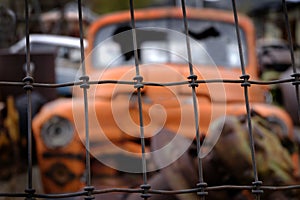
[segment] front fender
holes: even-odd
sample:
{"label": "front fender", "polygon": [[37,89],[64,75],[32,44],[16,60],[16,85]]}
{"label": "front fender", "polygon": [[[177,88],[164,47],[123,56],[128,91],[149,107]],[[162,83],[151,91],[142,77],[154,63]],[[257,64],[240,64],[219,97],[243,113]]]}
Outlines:
{"label": "front fender", "polygon": [[56,116],[62,117],[68,120],[73,124],[73,99],[58,99],[44,105],[38,114],[34,117],[32,125],[34,137],[36,145],[37,158],[41,174],[44,191],[48,193],[57,193],[78,191],[84,184],[82,183],[85,167],[85,152],[84,147],[75,130],[73,138],[66,146],[58,148],[50,148],[45,144],[41,133],[43,125],[53,117]]}

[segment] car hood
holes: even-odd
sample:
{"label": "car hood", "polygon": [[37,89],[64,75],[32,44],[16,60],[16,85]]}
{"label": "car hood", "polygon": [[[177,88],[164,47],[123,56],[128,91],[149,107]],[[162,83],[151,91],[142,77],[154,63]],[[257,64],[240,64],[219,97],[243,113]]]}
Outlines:
{"label": "car hood", "polygon": [[[143,86],[141,89],[142,95],[153,103],[161,103],[165,101],[170,102],[171,99],[190,96],[193,94],[190,86],[189,88],[189,79],[190,71],[188,65],[160,64],[149,64],[139,66],[139,75],[143,77],[142,82]],[[196,88],[197,98],[205,98],[211,102],[220,103],[225,103],[244,102],[244,89],[238,81],[242,81],[237,77],[240,77],[242,73],[239,69],[229,69],[221,67],[211,66],[197,66],[193,68],[193,72],[197,77],[198,87]],[[127,95],[131,96],[136,93],[135,84],[138,82],[134,80],[136,76],[136,70],[134,66],[122,66],[124,67],[113,68],[91,73],[90,76],[90,80],[92,84],[89,91],[89,97],[106,100],[111,100],[120,95]],[[251,85],[249,92],[249,99],[253,102],[265,102],[265,95],[267,91],[265,86]],[[80,96],[83,92],[76,90],[74,95]],[[256,77],[250,77],[250,79],[256,79]]]}

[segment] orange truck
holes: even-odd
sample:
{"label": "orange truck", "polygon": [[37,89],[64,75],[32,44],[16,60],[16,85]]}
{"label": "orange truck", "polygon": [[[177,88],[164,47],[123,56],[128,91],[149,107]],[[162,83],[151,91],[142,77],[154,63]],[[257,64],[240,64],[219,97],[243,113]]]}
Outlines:
{"label": "orange truck", "polygon": [[[87,111],[89,139],[91,159],[92,184],[109,187],[118,186],[132,187],[141,183],[139,179],[125,178],[127,173],[135,176],[140,172],[141,164],[140,121],[137,91],[135,87],[136,67],[132,34],[131,29],[130,11],[123,11],[102,16],[91,25],[87,34],[88,46],[85,53],[85,64],[89,82]],[[194,141],[195,135],[195,124],[192,91],[188,84],[189,71],[185,32],[181,8],[172,7],[135,10],[136,38],[136,50],[143,87],[141,91],[143,126],[147,164],[148,172],[159,170],[151,161],[151,137],[164,129]],[[33,120],[34,137],[36,141],[37,155],[45,192],[56,193],[79,191],[85,184],[85,159],[86,127],[82,88],[75,84],[72,98],[58,99],[46,104]],[[209,9],[187,8],[187,17],[189,29],[192,67],[199,80],[237,80],[242,74],[238,47],[233,16],[231,12]],[[244,90],[240,83],[227,83],[215,81],[214,83],[200,83],[196,89],[200,134],[209,136],[210,125],[215,120],[223,116],[242,116],[246,114]],[[249,90],[249,97],[251,109],[267,120],[272,119],[273,127],[278,127],[287,138],[292,136],[293,126],[290,118],[286,112],[279,108],[267,103],[268,92],[267,87],[259,85],[250,85]],[[250,75],[250,80],[258,80],[258,71],[256,54],[254,26],[246,16],[239,15],[239,27],[245,62],[246,73]]]}

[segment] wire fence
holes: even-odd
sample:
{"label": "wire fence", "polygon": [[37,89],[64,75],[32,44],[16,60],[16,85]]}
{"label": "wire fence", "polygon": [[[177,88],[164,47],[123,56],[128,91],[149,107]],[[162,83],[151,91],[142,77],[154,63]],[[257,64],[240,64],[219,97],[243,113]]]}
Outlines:
{"label": "wire fence", "polygon": [[[162,83],[152,82],[144,82],[140,72],[140,63],[137,50],[137,38],[136,34],[134,0],[129,0],[132,31],[132,41],[134,46],[135,70],[135,76],[133,81],[108,80],[94,81],[90,81],[86,73],[85,64],[85,57],[83,40],[82,9],[82,1],[78,0],[78,5],[81,53],[82,75],[79,81],[60,84],[50,84],[35,82],[30,72],[30,62],[31,57],[30,50],[29,15],[28,0],[25,0],[26,26],[26,76],[22,81],[18,82],[0,81],[0,86],[16,86],[23,87],[27,97],[27,116],[28,120],[27,125],[28,128],[27,133],[28,148],[27,163],[27,185],[23,193],[0,193],[0,197],[22,197],[27,199],[42,198],[48,199],[59,198],[83,197],[86,199],[101,198],[101,194],[122,193],[136,193],[141,194],[141,198],[148,199],[154,194],[172,195],[193,193],[198,195],[200,199],[206,199],[208,194],[213,191],[234,190],[246,190],[253,194],[255,199],[260,199],[262,194],[266,191],[283,191],[300,190],[300,184],[282,186],[264,185],[257,172],[256,153],[254,141],[252,120],[251,115],[251,105],[249,99],[249,87],[253,85],[277,85],[281,83],[289,83],[294,85],[299,109],[299,94],[298,90],[300,81],[300,73],[298,73],[295,63],[293,44],[289,22],[286,1],[282,0],[282,13],[285,19],[285,26],[288,33],[288,39],[293,71],[291,78],[278,80],[266,81],[251,80],[249,75],[246,72],[240,33],[238,25],[239,17],[237,13],[236,2],[232,0],[232,11],[235,22],[242,74],[238,79],[220,79],[198,80],[193,70],[190,41],[189,38],[189,26],[186,15],[186,4],[185,0],[181,0],[181,6],[186,38],[186,47],[188,58],[189,75],[187,81]],[[240,84],[244,91],[245,106],[247,113],[247,125],[250,142],[253,173],[253,182],[246,185],[229,185],[211,186],[207,184],[203,174],[207,173],[203,170],[203,159],[199,157],[197,162],[198,172],[198,183],[194,188],[174,190],[163,190],[151,189],[148,179],[146,154],[145,147],[144,121],[142,112],[143,103],[142,88],[146,86],[153,86],[157,87],[183,85],[191,88],[192,94],[193,109],[194,111],[193,116],[195,123],[194,127],[197,147],[197,154],[200,154],[201,142],[201,136],[199,124],[198,123],[200,110],[197,103],[197,87],[201,84],[210,84],[212,83],[225,83]],[[86,185],[82,191],[59,194],[38,194],[33,186],[33,167],[32,160],[33,156],[32,143],[32,91],[36,88],[51,88],[68,87],[82,87],[85,114],[86,162]],[[88,90],[91,85],[100,85],[103,84],[116,84],[133,85],[136,91],[139,113],[140,140],[141,144],[142,160],[142,182],[140,188],[116,188],[96,189],[92,184],[91,166],[90,143],[88,104]]]}

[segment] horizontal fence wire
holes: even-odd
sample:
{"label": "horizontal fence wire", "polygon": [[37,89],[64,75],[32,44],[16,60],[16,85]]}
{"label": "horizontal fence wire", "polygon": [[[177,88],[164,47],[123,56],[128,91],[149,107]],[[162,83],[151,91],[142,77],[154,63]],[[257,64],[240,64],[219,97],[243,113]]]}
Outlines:
{"label": "horizontal fence wire", "polygon": [[[252,80],[246,73],[244,62],[243,53],[238,27],[236,29],[241,65],[241,76],[236,79],[214,79],[198,80],[193,71],[188,33],[188,24],[185,13],[185,0],[181,0],[182,11],[186,37],[188,61],[190,72],[188,79],[184,81],[170,82],[145,82],[140,74],[139,67],[139,61],[136,44],[135,24],[133,0],[129,0],[131,18],[132,34],[132,38],[134,46],[134,51],[136,72],[134,80],[130,81],[110,80],[102,80],[98,81],[90,80],[85,71],[83,43],[82,8],[81,0],[78,0],[78,5],[80,28],[81,48],[82,76],[79,81],[70,82],[58,84],[49,83],[35,82],[30,72],[29,22],[28,0],[25,0],[26,28],[26,61],[27,65],[26,70],[26,76],[23,81],[18,82],[12,81],[0,81],[0,86],[16,86],[23,87],[27,96],[28,106],[27,112],[28,116],[28,128],[27,132],[28,142],[27,172],[28,178],[27,184],[23,193],[0,193],[0,197],[21,197],[29,199],[38,198],[50,199],[61,198],[84,197],[93,198],[92,195],[99,195],[101,199],[101,194],[120,193],[140,193],[142,198],[147,199],[153,194],[169,195],[184,194],[198,194],[203,200],[210,191],[246,190],[254,194],[256,199],[260,199],[261,191],[283,191],[300,190],[300,184],[283,186],[263,185],[258,176],[255,159],[255,147],[252,134],[251,113],[250,114],[251,106],[248,95],[248,89],[253,85],[276,85],[284,83],[294,85],[299,108],[299,99],[298,88],[300,75],[296,71],[292,38],[288,22],[288,13],[285,0],[282,0],[283,11],[289,38],[290,53],[292,58],[293,73],[290,78],[273,80],[272,81]],[[198,169],[199,183],[193,188],[174,190],[164,190],[152,189],[148,182],[148,176],[146,166],[145,150],[144,121],[142,113],[142,87],[148,87],[181,86],[191,87],[194,99],[194,112],[192,114],[196,123],[195,131],[195,135],[197,139],[197,152],[199,153],[201,145],[199,131],[202,128],[198,126],[198,113],[202,111],[197,107],[196,98],[197,93],[196,88],[202,84],[240,84],[244,88],[245,103],[247,114],[248,130],[252,155],[253,174],[254,180],[248,185],[226,185],[214,186],[206,185],[205,181],[203,177],[202,161],[199,157],[198,164]],[[32,159],[33,155],[32,148],[32,129],[31,125],[32,121],[31,100],[31,93],[34,88],[61,88],[63,87],[81,87],[83,91],[83,97],[85,114],[86,150],[86,173],[87,175],[86,186],[83,191],[57,194],[40,194],[36,193],[32,183]],[[140,188],[115,188],[95,189],[91,182],[91,172],[89,148],[89,130],[88,107],[88,90],[91,85],[104,85],[106,84],[121,85],[133,85],[138,95],[140,127],[140,135],[142,151],[143,181]],[[233,13],[236,25],[238,24],[238,17],[235,4],[235,0],[232,0]]]}
{"label": "horizontal fence wire", "polygon": [[[84,82],[80,80],[81,81],[77,81],[71,82],[58,84],[52,83],[43,83],[41,82],[39,83],[36,82],[29,84],[35,88],[55,88],[70,87],[74,87],[82,85]],[[277,85],[283,83],[287,83],[298,84],[299,80],[296,79],[298,78],[283,78],[285,79],[270,80],[272,81],[253,80],[249,79],[248,82],[251,85]],[[86,81],[88,85],[103,85],[107,84],[130,85],[135,85],[137,81],[131,81],[109,80],[99,80],[97,81],[91,80],[87,81]],[[219,83],[223,84],[224,83],[232,83],[241,84],[245,81],[244,80],[236,79],[207,79],[203,80],[195,80],[195,83],[200,84],[215,83],[215,84]],[[190,83],[188,80],[186,81],[164,82],[150,82],[144,81],[141,83],[145,86],[159,86],[157,87],[166,86],[172,86],[189,85]],[[23,82],[6,81],[0,81],[0,86],[24,86],[27,84]]]}

